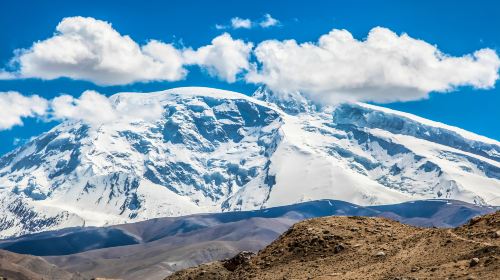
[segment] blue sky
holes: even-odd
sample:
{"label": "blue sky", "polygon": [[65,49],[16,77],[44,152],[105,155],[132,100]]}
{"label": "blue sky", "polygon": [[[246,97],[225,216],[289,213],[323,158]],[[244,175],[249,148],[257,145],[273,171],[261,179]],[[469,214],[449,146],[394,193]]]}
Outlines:
{"label": "blue sky", "polygon": [[[13,57],[15,49],[30,48],[33,42],[46,39],[52,36],[57,25],[65,17],[79,16],[90,17],[111,23],[113,28],[123,35],[128,35],[141,46],[154,39],[180,46],[196,48],[209,44],[213,38],[227,32],[234,38],[257,44],[265,40],[274,39],[279,40],[294,39],[298,42],[317,41],[320,36],[326,34],[334,28],[347,30],[358,40],[366,38],[369,31],[376,26],[388,28],[397,34],[408,33],[411,37],[423,40],[438,47],[441,51],[452,56],[462,56],[483,48],[490,48],[500,53],[499,13],[500,7],[498,1],[300,1],[183,1],[6,1],[0,2],[0,68],[5,67]],[[500,141],[500,90],[498,86],[492,89],[480,90],[466,86],[449,93],[431,93],[429,99],[384,104],[384,106],[463,128]],[[234,83],[229,83],[208,75],[198,67],[186,66],[190,73],[184,80],[140,83],[109,86],[99,86],[91,82],[62,78],[50,80],[30,79],[0,80],[0,91],[17,91],[23,94],[37,94],[48,99],[65,93],[76,97],[86,90],[91,89],[107,95],[122,91],[152,91],[181,86],[208,86],[232,90],[250,94],[259,86],[239,79]],[[56,125],[56,121],[47,122],[34,118],[26,118],[23,125],[0,131],[0,154],[7,152],[26,139],[44,132]],[[216,24],[228,25],[233,17],[248,18],[256,22],[263,20],[265,13],[280,21],[280,25],[269,28],[233,29],[220,30],[215,28]]]}

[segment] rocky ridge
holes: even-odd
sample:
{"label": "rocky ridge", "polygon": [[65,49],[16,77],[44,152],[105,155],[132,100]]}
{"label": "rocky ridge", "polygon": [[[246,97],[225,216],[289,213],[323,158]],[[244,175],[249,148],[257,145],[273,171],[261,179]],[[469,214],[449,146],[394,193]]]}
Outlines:
{"label": "rocky ridge", "polygon": [[242,253],[230,259],[203,265],[178,272],[166,278],[170,280],[191,279],[393,279],[496,279],[500,272],[500,212],[495,213],[472,219],[468,224],[452,229],[422,228],[406,225],[384,218],[348,217],[332,217],[311,219],[296,224],[267,247],[256,254]]}

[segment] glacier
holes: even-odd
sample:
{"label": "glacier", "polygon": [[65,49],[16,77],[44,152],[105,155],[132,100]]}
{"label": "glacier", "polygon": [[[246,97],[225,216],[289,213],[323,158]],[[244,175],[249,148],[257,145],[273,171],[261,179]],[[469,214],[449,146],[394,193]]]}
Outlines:
{"label": "glacier", "polygon": [[363,103],[345,103],[329,106],[316,104],[298,93],[284,95],[275,93],[263,87],[250,96],[239,93],[210,88],[186,87],[151,93],[118,93],[109,98],[114,105],[130,101],[135,104],[159,102],[164,109],[162,118],[155,120],[119,120],[99,125],[90,125],[83,122],[67,121],[0,158],[0,237],[9,237],[49,230],[80,226],[103,226],[145,220],[160,217],[209,212],[221,212],[259,209],[321,199],[337,199],[361,205],[377,205],[424,199],[454,199],[481,205],[500,205],[500,142],[473,133],[405,113]]}

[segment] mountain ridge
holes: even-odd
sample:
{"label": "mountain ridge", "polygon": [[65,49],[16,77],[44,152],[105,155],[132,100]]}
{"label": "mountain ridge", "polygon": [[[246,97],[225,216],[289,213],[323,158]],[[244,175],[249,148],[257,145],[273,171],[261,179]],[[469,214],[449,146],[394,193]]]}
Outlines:
{"label": "mountain ridge", "polygon": [[255,254],[250,252],[242,252],[233,257],[220,261],[208,263],[176,272],[165,279],[171,280],[192,279],[375,279],[497,279],[500,268],[498,248],[500,241],[500,212],[497,212],[474,218],[469,223],[452,229],[422,228],[402,224],[386,218],[354,217],[328,217],[309,219],[295,224],[269,245]]}
{"label": "mountain ridge", "polygon": [[254,95],[262,100],[242,94],[209,88],[187,87],[152,93],[120,93],[110,97],[111,103],[137,104],[159,102],[163,109],[163,116],[157,120],[132,121],[124,120],[96,125],[79,122],[66,122],[10,153],[0,158],[0,211],[6,215],[0,220],[0,236],[5,237],[74,226],[102,226],[166,216],[177,216],[196,213],[258,209],[324,198],[333,198],[364,205],[388,204],[418,199],[440,198],[457,199],[483,205],[498,205],[500,201],[500,147],[498,143],[444,126],[435,127],[411,117],[364,104],[341,104],[334,106],[320,106],[296,95],[269,98],[270,92],[263,87]]}

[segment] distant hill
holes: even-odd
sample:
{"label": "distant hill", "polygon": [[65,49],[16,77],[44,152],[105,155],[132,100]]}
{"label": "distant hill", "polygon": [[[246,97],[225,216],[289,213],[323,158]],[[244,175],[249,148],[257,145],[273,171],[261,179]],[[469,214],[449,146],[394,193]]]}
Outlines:
{"label": "distant hill", "polygon": [[77,273],[71,273],[61,269],[43,259],[44,258],[28,255],[23,255],[10,252],[4,250],[0,250],[0,279],[27,280],[43,279],[58,280],[82,280],[87,279]]}

